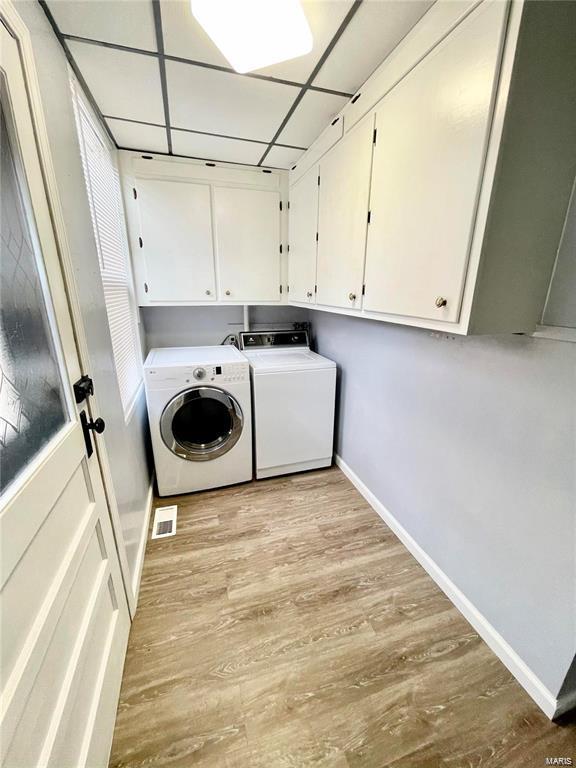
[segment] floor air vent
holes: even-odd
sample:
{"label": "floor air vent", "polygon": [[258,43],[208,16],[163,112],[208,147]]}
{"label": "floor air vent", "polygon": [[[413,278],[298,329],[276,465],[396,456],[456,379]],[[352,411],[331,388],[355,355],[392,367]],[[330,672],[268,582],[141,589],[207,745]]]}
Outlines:
{"label": "floor air vent", "polygon": [[160,507],[155,510],[152,535],[151,539],[162,538],[175,535],[176,531],[177,515],[177,505],[171,505],[173,506]]}

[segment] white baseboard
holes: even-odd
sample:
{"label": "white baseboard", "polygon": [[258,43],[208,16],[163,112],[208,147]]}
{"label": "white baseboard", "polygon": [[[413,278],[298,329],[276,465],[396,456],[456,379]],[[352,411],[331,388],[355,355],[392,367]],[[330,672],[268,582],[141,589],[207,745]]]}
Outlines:
{"label": "white baseboard", "polygon": [[551,719],[567,711],[576,704],[576,694],[571,694],[559,700],[542,682],[474,605],[394,517],[339,455],[335,455],[335,462],[375,511],[395,534],[482,638],[546,715]]}
{"label": "white baseboard", "polygon": [[132,588],[135,600],[135,608],[137,607],[138,597],[146,547],[151,513],[153,504],[154,474],[152,474],[147,496],[145,508],[145,519],[141,533],[135,565],[134,573],[132,579]]}

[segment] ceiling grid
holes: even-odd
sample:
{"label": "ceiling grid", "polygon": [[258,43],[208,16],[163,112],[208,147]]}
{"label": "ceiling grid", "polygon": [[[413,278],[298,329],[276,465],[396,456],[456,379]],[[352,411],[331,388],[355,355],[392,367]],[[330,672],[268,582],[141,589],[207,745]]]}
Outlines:
{"label": "ceiling grid", "polygon": [[104,0],[39,0],[88,99],[118,148],[159,154],[268,167],[290,168],[328,123],[339,112],[362,83],[431,6],[434,0],[301,0],[315,40],[310,54],[243,75],[234,71],[192,15],[189,0],[125,0],[115,3]]}

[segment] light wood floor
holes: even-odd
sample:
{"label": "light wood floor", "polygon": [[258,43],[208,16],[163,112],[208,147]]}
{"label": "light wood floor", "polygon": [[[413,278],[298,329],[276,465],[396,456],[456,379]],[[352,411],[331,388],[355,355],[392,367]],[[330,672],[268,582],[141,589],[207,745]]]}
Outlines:
{"label": "light wood floor", "polygon": [[[344,768],[397,766],[401,768],[544,767],[546,757],[571,756],[576,765],[576,724],[572,718],[559,725],[550,723],[518,684],[338,469],[329,469],[173,499],[179,506],[177,536],[148,542],[138,611],[131,633],[110,765],[153,768],[157,766],[213,768]],[[158,498],[157,506],[174,502]]]}

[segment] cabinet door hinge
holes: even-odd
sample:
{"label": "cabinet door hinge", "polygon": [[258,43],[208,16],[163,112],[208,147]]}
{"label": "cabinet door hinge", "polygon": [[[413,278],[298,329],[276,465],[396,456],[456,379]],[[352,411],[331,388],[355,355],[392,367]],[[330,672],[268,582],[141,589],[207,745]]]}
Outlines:
{"label": "cabinet door hinge", "polygon": [[367,217],[367,222],[370,223],[371,221],[371,212],[369,209]]}
{"label": "cabinet door hinge", "polygon": [[133,188],[133,195],[134,199],[138,199],[136,198],[138,197],[136,188]]}
{"label": "cabinet door hinge", "polygon": [[143,242],[142,237],[139,237],[138,239],[139,243],[139,247],[142,248],[143,246]]}
{"label": "cabinet door hinge", "polygon": [[376,145],[377,139],[377,130],[378,129],[374,128],[373,135],[373,144]]}

